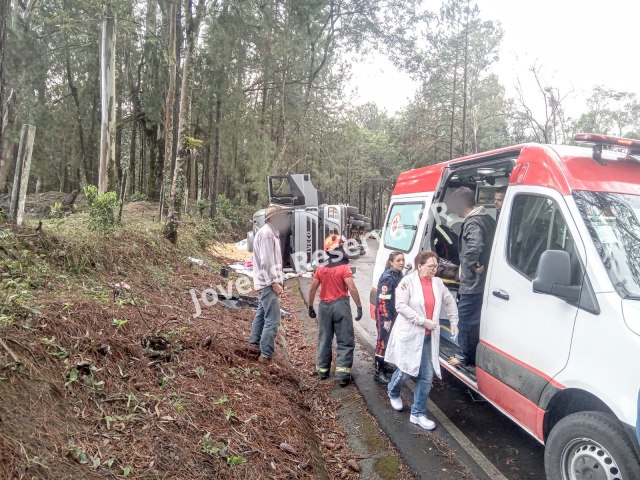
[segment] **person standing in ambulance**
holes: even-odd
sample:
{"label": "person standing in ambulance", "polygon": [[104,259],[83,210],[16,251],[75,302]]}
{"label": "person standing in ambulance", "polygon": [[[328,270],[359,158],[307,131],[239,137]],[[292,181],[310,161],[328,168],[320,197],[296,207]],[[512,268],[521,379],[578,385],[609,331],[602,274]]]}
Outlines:
{"label": "person standing in ambulance", "polygon": [[[337,345],[335,374],[341,387],[347,386],[350,380],[355,344],[355,339],[349,292],[353,298],[357,308],[356,322],[362,318],[362,307],[360,298],[353,278],[353,274],[348,264],[349,260],[343,248],[344,237],[334,236],[327,239],[324,246],[328,258],[325,265],[318,267],[314,274],[309,293],[308,314],[310,318],[318,318],[318,333],[317,372],[321,380],[328,379],[331,367],[333,338],[335,334]],[[313,305],[318,288],[320,288],[320,304],[317,316]]]}
{"label": "person standing in ambulance", "polygon": [[469,365],[474,367],[476,360],[476,352],[479,341],[481,311],[486,277],[486,272],[496,227],[496,222],[482,206],[476,206],[474,193],[469,187],[460,187],[454,191],[449,202],[451,210],[464,219],[460,236],[460,279],[458,308],[460,323],[460,352],[449,360],[449,364],[453,366]]}
{"label": "person standing in ambulance", "polygon": [[400,395],[403,383],[408,377],[416,377],[413,404],[411,408],[410,422],[428,430],[435,429],[435,423],[426,417],[426,409],[434,373],[441,379],[439,360],[440,330],[440,311],[444,305],[450,321],[452,337],[456,338],[458,334],[458,314],[455,300],[440,278],[435,277],[438,266],[438,257],[433,251],[421,251],[415,258],[416,270],[402,279],[396,291],[396,302],[397,318],[391,333],[385,356],[385,360],[398,366],[387,387],[391,405],[397,411],[403,410],[403,403]]}
{"label": "person standing in ambulance", "polygon": [[400,252],[394,251],[390,253],[387,261],[385,270],[382,274],[378,282],[375,316],[377,331],[377,338],[375,352],[375,363],[374,380],[383,384],[388,384],[390,379],[387,375],[386,368],[386,364],[384,360],[386,349],[392,327],[397,315],[395,304],[395,292],[396,288],[402,279],[405,262],[404,254]]}

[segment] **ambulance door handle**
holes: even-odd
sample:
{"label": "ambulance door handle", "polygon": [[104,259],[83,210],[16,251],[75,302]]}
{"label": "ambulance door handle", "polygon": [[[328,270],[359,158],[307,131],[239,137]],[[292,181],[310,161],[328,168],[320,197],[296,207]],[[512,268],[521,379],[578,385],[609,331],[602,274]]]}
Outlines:
{"label": "ambulance door handle", "polygon": [[499,289],[497,290],[495,290],[491,293],[496,297],[505,300],[509,301],[509,295],[506,291]]}

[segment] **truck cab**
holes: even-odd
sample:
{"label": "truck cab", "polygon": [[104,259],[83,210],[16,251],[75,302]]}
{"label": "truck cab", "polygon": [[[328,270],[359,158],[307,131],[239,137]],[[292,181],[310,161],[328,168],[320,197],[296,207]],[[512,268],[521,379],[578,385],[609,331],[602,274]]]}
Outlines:
{"label": "truck cab", "polygon": [[[452,367],[446,362],[458,349],[450,337],[447,318],[442,318],[440,364],[546,446],[545,467],[548,479],[575,480],[591,478],[627,480],[640,478],[639,447],[634,428],[638,420],[638,400],[640,377],[640,141],[586,134],[575,137],[577,141],[590,143],[591,147],[559,146],[531,144],[515,146],[402,173],[396,183],[382,233],[372,284],[371,307],[374,316],[377,282],[390,251],[403,251],[411,269],[414,256],[422,249],[436,250],[443,264],[455,265],[462,219],[448,213],[448,198],[457,187],[467,186],[476,192],[476,204],[484,206],[497,221],[486,277],[481,316],[480,337],[475,367]],[[494,191],[507,187],[501,211],[494,206]],[[455,275],[443,279],[454,294],[458,291]]]}
{"label": "truck cab", "polygon": [[[290,228],[281,241],[282,255],[285,269],[290,269],[298,273],[313,270],[319,253],[323,250],[324,240],[331,235],[336,235],[351,239],[363,248],[357,250],[358,255],[364,253],[366,245],[362,240],[371,227],[371,219],[359,213],[357,207],[345,204],[325,204],[322,192],[316,189],[308,174],[292,174],[288,175],[276,175],[267,177],[269,203],[290,207],[292,211]],[[247,234],[249,252],[253,247],[253,238],[258,229],[264,225],[265,210],[261,209],[253,214],[253,230]]]}

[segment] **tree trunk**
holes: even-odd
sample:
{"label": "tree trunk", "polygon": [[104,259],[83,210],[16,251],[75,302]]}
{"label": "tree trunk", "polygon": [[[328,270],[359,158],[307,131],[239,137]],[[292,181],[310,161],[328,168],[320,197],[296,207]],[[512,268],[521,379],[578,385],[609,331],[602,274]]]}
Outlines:
{"label": "tree trunk", "polygon": [[140,149],[140,154],[139,159],[140,165],[138,183],[137,189],[140,193],[144,193],[144,181],[146,173],[146,147],[144,133],[144,129],[143,124],[139,123],[139,127]]}
{"label": "tree trunk", "polygon": [[454,60],[454,65],[453,80],[451,102],[451,114],[450,131],[449,154],[449,159],[453,159],[454,155],[454,142],[455,120],[456,99],[457,89],[458,75],[458,71],[459,51],[456,45]]}
{"label": "tree trunk", "polygon": [[[11,0],[0,0],[0,146],[2,146],[2,142],[4,126],[5,102],[4,88],[5,84],[4,77],[4,62],[7,26],[11,5]],[[6,160],[2,155],[2,151],[0,149],[0,168]]]}
{"label": "tree trunk", "polygon": [[178,24],[178,2],[181,0],[172,0],[170,3],[169,14],[169,43],[168,47],[169,55],[169,77],[167,95],[165,101],[165,119],[164,124],[163,147],[161,162],[161,166],[158,171],[158,182],[156,185],[157,190],[161,193],[160,204],[160,218],[162,220],[164,200],[164,188],[165,180],[168,176],[166,173],[167,164],[172,154],[174,137],[173,132],[173,121],[177,72],[179,65],[177,53],[179,41],[177,32]]}
{"label": "tree trunk", "polygon": [[189,174],[189,199],[197,200],[198,196],[198,168],[197,153],[194,149],[194,151],[190,152],[188,157],[190,161]]}
{"label": "tree trunk", "polygon": [[22,224],[29,178],[31,162],[31,158],[36,128],[34,125],[25,124],[22,128],[12,191],[9,217],[12,222],[19,226]]}
{"label": "tree trunk", "polygon": [[[91,180],[89,183],[96,186],[98,182],[98,170],[95,165],[94,159],[99,160],[99,143],[97,130],[100,124],[100,120],[99,116],[100,110],[100,84],[101,82],[100,75],[95,75],[94,94],[92,99],[91,116],[91,122],[89,132],[88,153],[87,163],[89,170],[88,176]],[[100,57],[96,55],[97,61],[97,67],[96,71],[100,71]]]}
{"label": "tree trunk", "polygon": [[[211,220],[214,220],[217,214],[217,200],[219,184],[218,178],[219,174],[220,148],[220,130],[221,112],[222,104],[221,93],[219,90],[216,94],[215,111],[215,122],[213,131],[214,135],[213,159],[210,177],[210,184],[209,191],[211,207],[210,208],[210,216]],[[221,80],[218,80],[218,84],[221,85]]]}
{"label": "tree trunk", "polygon": [[468,21],[465,27],[465,32],[464,36],[465,40],[464,48],[463,85],[463,89],[462,134],[462,149],[461,154],[462,156],[466,155],[466,138],[467,116],[467,107],[468,103],[467,99],[468,91],[468,63],[469,37],[468,32],[469,26]]}
{"label": "tree trunk", "polygon": [[[171,241],[177,241],[177,221],[179,217],[178,192],[178,181],[188,148],[184,143],[187,129],[188,107],[190,96],[190,90],[189,86],[191,63],[200,24],[205,8],[205,0],[198,0],[198,4],[194,15],[192,11],[192,0],[188,0],[187,14],[186,43],[182,68],[182,78],[180,92],[180,98],[178,114],[178,121],[176,135],[173,152],[173,159],[175,157],[168,209],[168,221],[165,227],[165,236]],[[177,151],[178,147],[180,149],[179,156]]]}
{"label": "tree trunk", "polygon": [[100,194],[108,191],[109,173],[110,165],[114,164],[115,156],[116,111],[115,94],[116,22],[113,12],[105,6],[102,31],[101,66],[101,103],[102,111],[100,157],[98,181],[98,190]]}
{"label": "tree trunk", "polygon": [[138,120],[140,113],[140,102],[139,95],[141,83],[141,73],[144,61],[144,56],[141,56],[141,58],[137,68],[136,86],[132,86],[131,98],[132,102],[132,120],[130,146],[129,164],[126,195],[131,195],[135,192],[136,180],[136,155],[138,124]]}
{"label": "tree trunk", "polygon": [[91,184],[91,175],[88,163],[88,159],[82,116],[82,111],[77,87],[76,87],[71,68],[69,48],[67,45],[66,60],[66,73],[68,86],[76,108],[76,122],[78,134],[78,138],[80,145],[80,150],[81,160],[84,172],[85,180],[87,184]]}
{"label": "tree trunk", "polygon": [[[108,173],[110,173],[109,184],[113,185],[114,183],[119,187],[122,183],[123,173],[121,160],[122,156],[122,137],[123,125],[116,126],[115,143],[114,169]],[[116,118],[122,118],[122,105],[123,101],[121,97],[118,97],[116,111]],[[115,172],[115,178],[112,176]]]}
{"label": "tree trunk", "polygon": [[18,118],[17,93],[14,89],[9,96],[6,103],[6,110],[2,121],[3,127],[2,143],[0,147],[0,193],[5,192],[7,188],[7,184],[8,176],[15,160],[14,153],[15,141],[10,137]]}
{"label": "tree trunk", "polygon": [[[158,73],[160,66],[157,60],[159,50],[156,46],[157,16],[157,0],[147,0],[147,8],[145,21],[143,55],[144,66],[142,80],[140,86],[144,85],[141,91],[149,92],[153,87],[153,93],[158,94],[160,90],[159,86]],[[151,125],[146,122],[140,122],[141,168],[139,191],[147,194],[150,199],[157,197],[157,191],[155,187],[157,163],[160,157],[157,155],[159,139],[156,131],[161,128],[155,120]],[[142,105],[140,109],[142,114]]]}

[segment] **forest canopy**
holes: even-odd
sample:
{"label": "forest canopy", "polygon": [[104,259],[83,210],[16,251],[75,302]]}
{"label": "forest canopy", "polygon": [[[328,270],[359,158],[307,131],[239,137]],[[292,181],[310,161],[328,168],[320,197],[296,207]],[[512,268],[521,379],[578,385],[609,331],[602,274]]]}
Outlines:
{"label": "forest canopy", "polygon": [[[530,73],[539,90],[526,98],[522,89],[511,99],[493,70],[503,37],[500,23],[484,18],[475,1],[445,0],[439,9],[417,0],[113,0],[104,4],[85,0],[0,0],[0,107],[3,120],[0,141],[0,194],[10,189],[21,126],[26,123],[37,126],[29,190],[79,191],[89,184],[119,192],[130,198],[167,199],[171,208],[184,198],[209,201],[214,219],[220,197],[254,207],[266,202],[266,174],[311,173],[315,185],[324,190],[328,200],[355,204],[374,218],[399,171],[467,154],[521,142],[566,143],[577,130],[638,137],[640,103],[634,94],[595,86],[584,113],[571,119],[563,107],[567,94],[545,80],[544,67],[533,64]],[[350,80],[350,60],[373,50],[385,55],[420,83],[417,92],[407,92],[413,99],[402,111],[391,115],[372,104],[350,105],[344,91]],[[106,103],[100,91],[106,87],[114,89]],[[101,160],[108,167],[103,180],[99,178]]]}

